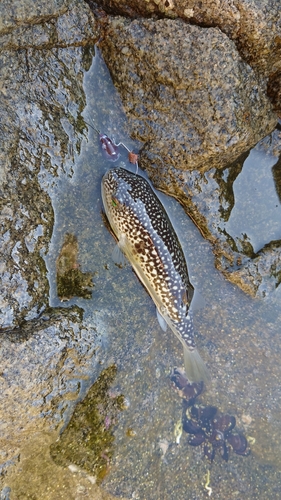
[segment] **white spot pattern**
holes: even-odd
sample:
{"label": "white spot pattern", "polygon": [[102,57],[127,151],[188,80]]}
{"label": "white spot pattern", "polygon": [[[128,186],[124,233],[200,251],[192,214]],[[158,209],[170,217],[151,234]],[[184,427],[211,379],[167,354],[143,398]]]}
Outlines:
{"label": "white spot pattern", "polygon": [[119,239],[120,234],[126,234],[126,244],[130,249],[143,274],[150,283],[163,306],[171,324],[186,343],[189,348],[194,348],[194,336],[192,315],[189,307],[193,294],[193,288],[189,280],[186,263],[180,243],[164,208],[146,180],[140,176],[129,172],[121,168],[116,168],[108,171],[103,178],[102,187],[105,210],[113,230]]}

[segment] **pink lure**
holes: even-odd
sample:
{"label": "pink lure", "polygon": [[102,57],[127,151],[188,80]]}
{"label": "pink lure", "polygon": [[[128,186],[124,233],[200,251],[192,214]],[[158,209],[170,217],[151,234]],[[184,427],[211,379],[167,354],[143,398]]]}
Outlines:
{"label": "pink lure", "polygon": [[108,160],[113,162],[117,161],[120,156],[120,154],[118,146],[114,144],[112,140],[105,134],[99,134],[99,138],[102,146],[102,150],[104,157]]}
{"label": "pink lure", "polygon": [[100,133],[100,131],[94,126],[85,121],[85,123],[98,133],[100,142],[101,142],[103,156],[108,160],[114,162],[118,160],[120,156],[119,145],[123,146],[129,153],[129,159],[130,163],[136,164],[136,174],[138,171],[138,156],[128,149],[128,148],[124,143],[120,142],[116,144],[105,134]]}

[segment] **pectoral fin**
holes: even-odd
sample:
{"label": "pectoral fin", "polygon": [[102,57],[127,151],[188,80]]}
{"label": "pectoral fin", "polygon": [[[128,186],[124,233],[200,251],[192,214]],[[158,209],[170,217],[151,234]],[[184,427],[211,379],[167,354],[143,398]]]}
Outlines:
{"label": "pectoral fin", "polygon": [[157,308],[156,307],[157,318],[160,326],[162,330],[166,332],[167,330],[167,324],[165,320],[161,314],[159,312]]}
{"label": "pectoral fin", "polygon": [[124,267],[126,263],[126,259],[124,254],[120,248],[118,243],[114,249],[112,253],[112,258],[114,262],[117,266]]}

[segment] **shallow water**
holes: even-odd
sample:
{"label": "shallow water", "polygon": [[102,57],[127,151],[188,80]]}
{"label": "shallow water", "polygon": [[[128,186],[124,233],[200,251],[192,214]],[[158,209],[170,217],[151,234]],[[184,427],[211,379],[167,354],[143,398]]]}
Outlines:
{"label": "shallow water", "polygon": [[272,241],[281,239],[281,208],[280,199],[278,193],[279,186],[273,176],[274,168],[278,161],[278,157],[256,147],[251,151],[249,156],[244,163],[242,170],[234,182],[233,188],[235,203],[228,221],[222,226],[233,239],[239,238],[250,243],[255,253],[260,250],[268,243]]}
{"label": "shallow water", "polygon": [[[104,369],[113,363],[117,365],[117,374],[111,392],[125,396],[127,406],[119,415],[114,427],[114,442],[111,461],[101,487],[114,495],[143,500],[166,499],[205,499],[208,495],[207,475],[209,470],[213,499],[256,498],[272,499],[281,498],[281,432],[280,346],[281,294],[280,288],[265,301],[252,299],[226,280],[215,268],[211,246],[203,237],[175,200],[159,194],[180,238],[186,256],[191,281],[204,298],[205,306],[194,313],[198,349],[210,369],[211,380],[199,400],[204,404],[214,404],[222,412],[227,412],[236,416],[238,429],[253,440],[251,456],[247,457],[231,454],[228,463],[217,456],[212,464],[202,457],[202,448],[188,446],[187,435],[182,435],[179,445],[175,441],[174,429],[182,414],[182,400],[170,385],[169,376],[172,367],[183,365],[182,348],[169,329],[165,334],[158,326],[153,303],[127,264],[123,270],[116,267],[110,258],[116,243],[104,225],[101,213],[100,181],[107,169],[115,165],[103,159],[97,134],[84,128],[85,137],[79,154],[75,153],[75,173],[63,182],[49,189],[55,214],[55,220],[51,245],[45,258],[50,286],[50,306],[69,308],[77,304],[83,311],[82,325],[86,333],[94,327],[99,339],[99,345],[85,376],[85,366],[78,396],[63,406],[63,420],[68,421],[76,401],[82,399],[90,386]],[[256,251],[270,240],[280,238],[280,207],[270,170],[277,160],[265,152],[254,149],[235,182],[235,204],[227,224],[227,230],[233,237],[246,233]],[[126,128],[126,119],[106,68],[98,52],[89,71],[85,72],[84,87],[87,105],[82,114],[87,122],[93,121],[98,129],[135,150],[140,146],[132,141]],[[74,267],[84,273],[92,273],[93,286],[89,298],[75,297],[63,302],[58,298],[56,280],[57,264],[66,232],[75,235],[79,245]],[[134,171],[128,161],[126,151],[122,149],[122,157],[116,164]],[[69,463],[65,467],[52,465],[51,474],[64,475]],[[252,189],[258,162],[264,173]],[[35,472],[35,477],[29,485],[38,483],[39,474]],[[42,477],[41,487],[47,486],[49,479]],[[46,439],[48,450],[52,441],[49,435]],[[34,451],[31,447],[26,455],[32,458]],[[86,339],[80,338],[81,350]]]}

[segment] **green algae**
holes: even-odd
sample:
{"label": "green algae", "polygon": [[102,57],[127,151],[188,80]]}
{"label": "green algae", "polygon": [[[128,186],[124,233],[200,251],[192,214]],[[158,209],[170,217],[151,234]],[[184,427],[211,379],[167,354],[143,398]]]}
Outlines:
{"label": "green algae", "polygon": [[110,387],[115,378],[117,373],[117,369],[116,365],[111,365],[102,372],[97,380],[90,389],[84,400],[78,403],[70,421],[67,426],[63,431],[58,442],[52,444],[50,448],[51,456],[56,464],[63,466],[74,464],[97,477],[97,482],[100,483],[108,471],[110,462],[113,456],[114,446],[114,441],[113,428],[117,421],[118,413],[124,409],[124,397],[120,394],[112,397],[109,392]]}
{"label": "green algae", "polygon": [[77,238],[74,234],[66,233],[64,237],[64,241],[59,255],[56,262],[57,290],[58,297],[62,300],[68,300],[74,296],[89,299],[92,297],[92,292],[88,288],[93,286],[92,279],[93,274],[89,272],[82,272],[78,260],[78,255],[79,247]]}

